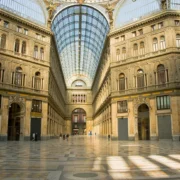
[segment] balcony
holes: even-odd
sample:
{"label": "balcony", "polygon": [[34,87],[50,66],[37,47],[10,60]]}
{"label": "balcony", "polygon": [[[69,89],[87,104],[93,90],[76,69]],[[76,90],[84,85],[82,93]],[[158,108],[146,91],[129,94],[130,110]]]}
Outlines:
{"label": "balcony", "polygon": [[129,89],[121,91],[116,91],[112,92],[112,96],[130,95],[131,94],[139,94],[147,92],[160,91],[174,89],[180,89],[180,82],[171,82],[173,83],[168,83],[160,85],[156,85],[144,87],[145,88],[137,88]]}
{"label": "balcony", "polygon": [[37,90],[32,88],[21,86],[19,86],[11,84],[4,83],[0,82],[0,88],[1,90],[10,91],[14,91],[20,93],[25,93],[36,94],[46,96],[48,96],[48,91],[42,90]]}

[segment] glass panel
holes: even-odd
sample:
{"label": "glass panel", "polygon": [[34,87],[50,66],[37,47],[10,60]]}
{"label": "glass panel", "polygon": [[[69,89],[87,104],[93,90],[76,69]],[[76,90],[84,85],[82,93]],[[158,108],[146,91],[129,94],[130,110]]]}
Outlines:
{"label": "glass panel", "polygon": [[0,8],[6,9],[6,10],[10,11],[10,12],[15,14],[32,21],[41,24],[45,25],[46,23],[46,19],[43,10],[41,6],[37,1],[38,0],[13,0],[9,1],[7,0],[1,0],[0,3]]}
{"label": "glass panel", "polygon": [[109,30],[109,26],[107,21],[103,15],[98,11],[91,7],[85,6],[75,6],[65,9],[58,14],[54,19],[52,26],[52,31],[54,32],[62,66],[63,72],[67,83],[68,78],[72,78],[74,74],[86,76],[92,83],[97,68],[104,44],[105,38]]}
{"label": "glass panel", "polygon": [[[121,5],[120,5],[116,15],[115,23],[115,27],[117,28],[124,25],[129,23],[132,22],[139,20],[148,16],[161,10],[160,9],[159,1],[155,0],[138,0],[134,1],[130,0],[125,0],[127,1],[123,1]],[[177,0],[175,1],[180,1],[178,0]]]}

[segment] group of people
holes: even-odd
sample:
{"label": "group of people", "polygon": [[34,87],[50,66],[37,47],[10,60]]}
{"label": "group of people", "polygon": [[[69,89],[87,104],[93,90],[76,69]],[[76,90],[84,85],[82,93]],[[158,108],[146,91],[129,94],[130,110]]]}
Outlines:
{"label": "group of people", "polygon": [[65,139],[68,140],[69,136],[69,134],[62,134],[64,135],[60,134],[59,138],[60,136],[60,140],[62,137],[64,141]]}

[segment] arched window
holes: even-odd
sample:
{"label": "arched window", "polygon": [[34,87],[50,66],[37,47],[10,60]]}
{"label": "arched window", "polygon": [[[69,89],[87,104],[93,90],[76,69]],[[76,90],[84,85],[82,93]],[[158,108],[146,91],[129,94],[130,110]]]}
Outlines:
{"label": "arched window", "polygon": [[0,37],[0,48],[5,49],[6,45],[6,35],[4,34],[3,33]]}
{"label": "arched window", "polygon": [[40,52],[40,59],[43,60],[44,60],[44,48],[41,47]]}
{"label": "arched window", "polygon": [[125,90],[125,76],[122,72],[119,76],[119,90]]}
{"label": "arched window", "polygon": [[133,55],[136,56],[138,55],[138,44],[134,44],[133,47]]}
{"label": "arched window", "polygon": [[24,40],[22,43],[22,47],[21,52],[22,54],[26,54],[26,42]]}
{"label": "arched window", "polygon": [[124,46],[122,49],[122,58],[123,60],[126,59],[126,48]]}
{"label": "arched window", "polygon": [[34,58],[36,58],[37,60],[38,56],[38,46],[34,46]]}
{"label": "arched window", "polygon": [[140,55],[146,54],[145,53],[145,47],[144,42],[140,42]]}
{"label": "arched window", "polygon": [[140,68],[137,72],[137,88],[143,88],[144,86],[144,71],[141,69]]}
{"label": "arched window", "polygon": [[20,40],[18,39],[15,40],[15,44],[14,51],[17,53],[19,53],[20,44]]}
{"label": "arched window", "polygon": [[161,65],[158,65],[157,69],[157,73],[158,83],[159,85],[164,84],[166,83],[165,70],[165,69],[164,65],[160,64]]}
{"label": "arched window", "polygon": [[21,67],[17,67],[15,73],[15,79],[14,84],[20,86],[22,86],[22,76],[23,78],[22,72],[22,68]]}
{"label": "arched window", "polygon": [[120,49],[117,49],[116,52],[116,60],[119,61],[120,59]]}
{"label": "arched window", "polygon": [[162,36],[160,38],[160,49],[162,50],[166,48],[165,38],[166,37]]}
{"label": "arched window", "polygon": [[179,47],[180,47],[180,34],[177,34],[176,37],[176,46]]}
{"label": "arched window", "polygon": [[156,51],[158,51],[158,40],[159,39],[155,38],[153,40],[153,49],[154,53]]}
{"label": "arched window", "polygon": [[75,80],[72,84],[71,86],[74,87],[86,87],[86,83],[84,81],[80,80]]}
{"label": "arched window", "polygon": [[35,89],[40,90],[41,88],[41,77],[39,76],[41,76],[40,72],[36,72],[35,74],[35,78],[34,87]]}

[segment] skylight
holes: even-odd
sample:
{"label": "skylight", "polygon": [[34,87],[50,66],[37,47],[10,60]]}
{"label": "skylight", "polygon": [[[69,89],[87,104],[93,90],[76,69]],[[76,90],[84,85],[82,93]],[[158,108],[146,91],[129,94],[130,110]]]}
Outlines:
{"label": "skylight", "polygon": [[61,63],[67,86],[71,86],[72,82],[76,79],[82,79],[89,86],[91,86],[95,75],[100,58],[106,37],[106,36],[109,31],[109,25],[105,17],[97,10],[89,6],[81,5],[75,5],[77,6],[72,6],[65,9],[60,12],[54,19],[52,25],[52,31],[54,32],[60,58]]}

